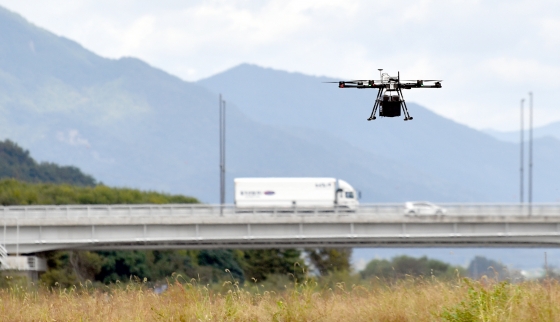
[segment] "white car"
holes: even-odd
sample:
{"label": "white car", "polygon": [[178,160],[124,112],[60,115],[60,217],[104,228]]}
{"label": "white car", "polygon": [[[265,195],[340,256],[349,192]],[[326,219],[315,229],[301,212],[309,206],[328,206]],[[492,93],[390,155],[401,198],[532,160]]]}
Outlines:
{"label": "white car", "polygon": [[447,210],[432,203],[428,202],[405,202],[405,214],[412,215],[441,215],[446,214]]}

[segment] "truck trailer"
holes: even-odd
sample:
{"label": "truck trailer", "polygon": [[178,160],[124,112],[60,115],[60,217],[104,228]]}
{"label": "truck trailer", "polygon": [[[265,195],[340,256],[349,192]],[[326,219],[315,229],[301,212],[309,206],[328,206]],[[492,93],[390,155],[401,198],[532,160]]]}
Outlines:
{"label": "truck trailer", "polygon": [[339,208],[356,209],[359,204],[358,198],[358,194],[354,188],[344,180],[332,178],[234,178],[235,194],[235,206],[240,209],[247,208],[296,208],[301,209],[310,208]]}

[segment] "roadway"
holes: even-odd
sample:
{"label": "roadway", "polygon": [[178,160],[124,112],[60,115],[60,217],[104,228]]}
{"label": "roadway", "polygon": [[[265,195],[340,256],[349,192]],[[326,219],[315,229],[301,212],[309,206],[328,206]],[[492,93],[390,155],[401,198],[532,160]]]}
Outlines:
{"label": "roadway", "polygon": [[28,254],[58,249],[89,250],[146,249],[268,248],[319,247],[534,247],[538,246],[555,247],[560,246],[560,204],[543,204],[533,205],[530,216],[528,207],[522,207],[518,204],[443,204],[448,211],[445,215],[405,215],[403,204],[372,204],[360,206],[355,212],[332,209],[271,209],[265,210],[251,209],[241,212],[231,205],[223,207],[212,205],[105,205],[0,207],[0,241],[10,255]]}

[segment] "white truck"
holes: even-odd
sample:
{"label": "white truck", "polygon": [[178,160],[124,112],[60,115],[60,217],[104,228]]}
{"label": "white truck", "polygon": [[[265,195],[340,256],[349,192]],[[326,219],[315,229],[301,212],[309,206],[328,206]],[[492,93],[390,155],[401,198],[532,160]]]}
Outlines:
{"label": "white truck", "polygon": [[359,204],[358,194],[354,188],[344,180],[331,178],[234,178],[235,194],[235,204],[237,209],[250,208],[277,208],[281,209],[294,208],[302,209],[309,208],[345,208],[355,210]]}

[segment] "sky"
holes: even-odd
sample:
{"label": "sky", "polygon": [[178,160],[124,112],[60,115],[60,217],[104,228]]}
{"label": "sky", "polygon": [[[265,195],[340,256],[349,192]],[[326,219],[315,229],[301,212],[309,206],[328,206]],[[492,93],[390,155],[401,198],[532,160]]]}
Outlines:
{"label": "sky", "polygon": [[423,105],[439,114],[477,129],[516,130],[519,126],[519,107],[521,98],[527,99],[529,90],[534,93],[534,125],[539,126],[560,120],[560,2],[516,0],[504,1],[391,1],[273,0],[269,1],[235,0],[224,1],[144,0],[0,0],[0,5],[23,16],[31,22],[54,33],[76,41],[99,55],[110,58],[135,57],[188,81],[196,81],[226,70],[242,63],[250,63],[281,70],[344,79],[377,79],[381,68],[393,75],[399,71],[404,79],[443,79],[443,89],[415,89],[405,92],[405,99]]}

